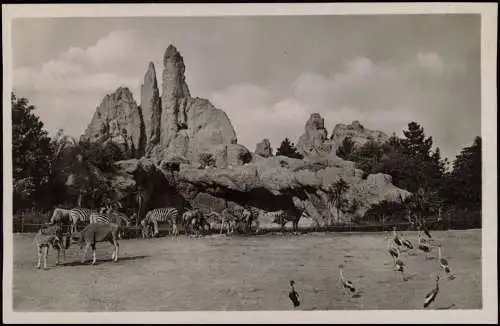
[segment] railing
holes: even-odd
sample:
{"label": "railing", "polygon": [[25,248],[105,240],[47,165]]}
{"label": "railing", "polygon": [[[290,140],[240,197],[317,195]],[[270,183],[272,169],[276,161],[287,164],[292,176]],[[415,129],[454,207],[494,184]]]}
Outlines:
{"label": "railing", "polygon": [[[412,224],[407,221],[402,222],[370,223],[363,224],[349,223],[337,224],[329,226],[321,226],[316,228],[314,224],[307,226],[301,226],[299,223],[299,231],[305,232],[376,232],[391,231],[394,225],[400,230],[416,230],[416,225]],[[467,229],[474,228],[481,228],[481,217],[479,212],[469,212],[464,214],[459,213],[454,216],[446,217],[439,221],[436,219],[427,219],[425,222],[426,226],[431,230]],[[49,221],[50,217],[50,213],[38,212],[28,212],[14,215],[13,222],[13,233],[34,233],[38,231],[45,222]],[[125,229],[125,238],[134,238],[142,236],[139,226],[131,226]],[[278,232],[281,230],[280,226],[272,224],[261,227],[261,233]],[[160,227],[159,231],[161,235],[168,232],[168,228]],[[179,227],[179,234],[185,233],[182,227]],[[69,225],[65,225],[65,231],[69,232]],[[287,225],[286,231],[291,230],[291,226]],[[217,230],[210,233],[217,233]],[[464,215],[461,217],[457,216]]]}

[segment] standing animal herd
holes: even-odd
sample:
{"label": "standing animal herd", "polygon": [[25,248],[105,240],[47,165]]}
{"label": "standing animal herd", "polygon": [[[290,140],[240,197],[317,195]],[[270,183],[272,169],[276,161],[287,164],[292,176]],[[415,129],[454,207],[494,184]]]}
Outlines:
{"label": "standing animal herd", "polygon": [[[38,232],[35,237],[38,254],[37,268],[41,268],[41,262],[43,256],[43,268],[47,269],[47,255],[50,246],[57,251],[57,258],[56,265],[60,263],[60,254],[65,261],[65,252],[69,247],[71,243],[77,244],[83,252],[81,262],[85,262],[88,249],[92,248],[92,264],[96,264],[96,243],[101,242],[108,242],[113,245],[112,260],[116,262],[119,256],[119,245],[118,241],[123,235],[124,230],[131,225],[131,219],[117,210],[110,207],[105,207],[98,210],[83,208],[64,209],[60,208],[55,209],[49,221]],[[294,231],[298,231],[298,222],[303,212],[297,212],[282,210],[271,212],[266,212],[250,206],[230,208],[226,206],[221,212],[203,210],[198,208],[185,210],[182,214],[178,209],[172,207],[164,208],[156,208],[149,211],[139,224],[143,238],[159,237],[159,225],[167,225],[171,235],[176,236],[179,232],[179,227],[182,223],[186,234],[201,234],[208,231],[216,230],[222,233],[232,234],[236,230],[240,232],[251,232],[253,224],[259,231],[259,216],[266,214],[272,218],[273,223],[280,224],[282,231],[287,222],[292,221]],[[410,240],[402,237],[394,226],[392,239],[385,233],[388,246],[388,252],[393,260],[394,272],[401,274],[403,281],[408,281],[404,270],[409,268],[403,260],[402,253],[413,250],[414,246]],[[450,280],[454,279],[448,260],[442,256],[442,246],[433,239],[428,229],[419,226],[417,236],[417,245],[414,249],[424,253],[426,261],[433,248],[437,248],[439,267],[443,269]],[[424,298],[423,308],[428,307],[434,302],[439,292],[439,271],[436,270],[435,285],[432,289]],[[341,286],[345,294],[356,292],[356,286],[343,275],[344,264],[339,265]],[[295,288],[295,281],[291,281],[289,297],[296,309],[301,303],[300,296]],[[69,232],[64,232],[63,225],[69,223]]]}

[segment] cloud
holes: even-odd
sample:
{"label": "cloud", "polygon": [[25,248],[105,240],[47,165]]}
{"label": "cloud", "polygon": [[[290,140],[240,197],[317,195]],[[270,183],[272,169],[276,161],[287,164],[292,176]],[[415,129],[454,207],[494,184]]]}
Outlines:
{"label": "cloud", "polygon": [[[330,133],[337,123],[349,123],[357,119],[368,128],[384,131],[388,134],[396,133],[401,136],[410,121],[417,121],[422,125],[428,135],[432,135],[436,145],[440,147],[444,155],[452,157],[460,150],[460,143],[467,143],[470,135],[464,136],[458,128],[450,130],[443,128],[442,122],[447,120],[456,110],[460,110],[460,96],[450,80],[464,76],[465,66],[462,62],[446,61],[433,51],[417,53],[409,60],[398,62],[382,62],[376,63],[365,57],[356,57],[346,61],[343,69],[330,72],[328,76],[306,72],[300,75],[289,85],[289,95],[274,103],[269,103],[270,95],[257,85],[241,84],[213,93],[211,99],[217,106],[227,112],[237,132],[239,141],[253,150],[256,143],[265,138],[269,138],[274,149],[286,136],[295,142],[303,132],[305,124],[311,113],[318,112],[325,118],[325,126]],[[450,138],[454,140],[455,145],[450,145]],[[454,94],[453,98],[447,94]]]}

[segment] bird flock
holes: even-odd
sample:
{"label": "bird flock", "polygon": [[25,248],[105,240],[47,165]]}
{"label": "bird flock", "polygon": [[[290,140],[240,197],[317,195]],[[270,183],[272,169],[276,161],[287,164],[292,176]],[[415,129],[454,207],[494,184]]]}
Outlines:
{"label": "bird flock", "polygon": [[[440,268],[447,274],[450,281],[456,278],[451,272],[451,269],[447,259],[443,258],[442,251],[442,244],[438,243],[434,244],[432,236],[427,228],[418,227],[417,240],[419,246],[415,248],[410,240],[402,237],[397,231],[396,225],[393,229],[392,239],[386,232],[384,236],[387,241],[387,250],[393,261],[394,271],[400,274],[405,282],[409,280],[405,275],[405,270],[409,268],[403,260],[402,253],[417,249],[425,254],[425,260],[430,259],[429,254],[433,248],[437,248],[438,254],[438,260],[439,266],[435,273],[435,285],[425,296],[423,302],[423,308],[429,307],[435,300],[439,292]],[[355,294],[357,290],[353,282],[345,277],[344,272],[344,266],[342,263],[339,267],[339,274],[340,286],[346,296]],[[291,289],[289,293],[289,297],[292,302],[294,309],[301,305],[300,297],[295,288],[295,280],[290,281]]]}

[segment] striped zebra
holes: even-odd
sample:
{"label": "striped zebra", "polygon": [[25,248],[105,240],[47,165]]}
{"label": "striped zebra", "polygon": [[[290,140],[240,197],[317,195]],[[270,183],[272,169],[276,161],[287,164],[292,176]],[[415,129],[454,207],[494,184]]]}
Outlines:
{"label": "striped zebra", "polygon": [[[232,227],[231,221],[233,217],[227,213],[227,210],[224,210],[220,213],[213,211],[211,211],[205,214],[205,217],[210,224],[216,224],[220,225],[220,234],[222,234],[224,230],[224,228],[226,229],[226,233],[229,234],[233,232],[234,231]],[[211,226],[211,229],[215,228]]]}
{"label": "striped zebra", "polygon": [[179,212],[176,208],[170,207],[172,208],[158,208],[148,211],[145,218],[141,221],[141,225],[143,229],[148,227],[148,225],[152,224],[154,228],[153,237],[159,236],[158,224],[169,223],[172,228],[171,234],[175,236],[178,232],[177,224],[179,219]]}
{"label": "striped zebra", "polygon": [[100,211],[92,211],[89,218],[89,224],[101,223],[102,224],[114,224],[118,226],[118,238],[121,239],[124,227],[130,227],[130,221],[125,214],[111,209],[104,209]]}
{"label": "striped zebra", "polygon": [[186,234],[193,232],[193,234],[196,230],[200,231],[203,230],[205,226],[208,226],[210,230],[210,225],[206,219],[206,218],[203,213],[200,209],[193,209],[191,210],[187,210],[187,211],[183,213],[182,218]]}
{"label": "striped zebra", "polygon": [[220,213],[221,219],[221,232],[223,229],[225,224],[226,225],[227,235],[234,233],[234,229],[236,222],[235,217],[230,211],[227,207]]}
{"label": "striped zebra", "polygon": [[71,233],[74,233],[78,231],[77,228],[78,223],[82,223],[87,226],[90,222],[90,217],[93,212],[97,212],[96,210],[85,208],[74,208],[70,210],[70,218],[72,222],[72,226]]}
{"label": "striped zebra", "polygon": [[73,225],[73,221],[70,215],[71,210],[64,209],[60,208],[55,208],[53,213],[49,221],[50,226],[51,225],[62,223],[66,221],[71,223]]}
{"label": "striped zebra", "polygon": [[250,212],[250,218],[247,222],[247,226],[248,230],[251,230],[252,224],[253,223],[255,223],[256,228],[256,232],[257,234],[260,230],[260,222],[259,218],[263,211],[253,206],[247,205],[246,204],[245,209]]}
{"label": "striped zebra", "polygon": [[281,224],[281,231],[284,232],[286,223],[291,221],[293,224],[293,228],[294,232],[298,232],[298,224],[302,215],[303,212],[294,210],[280,210],[276,211],[268,212],[265,214],[274,218],[272,223]]}

